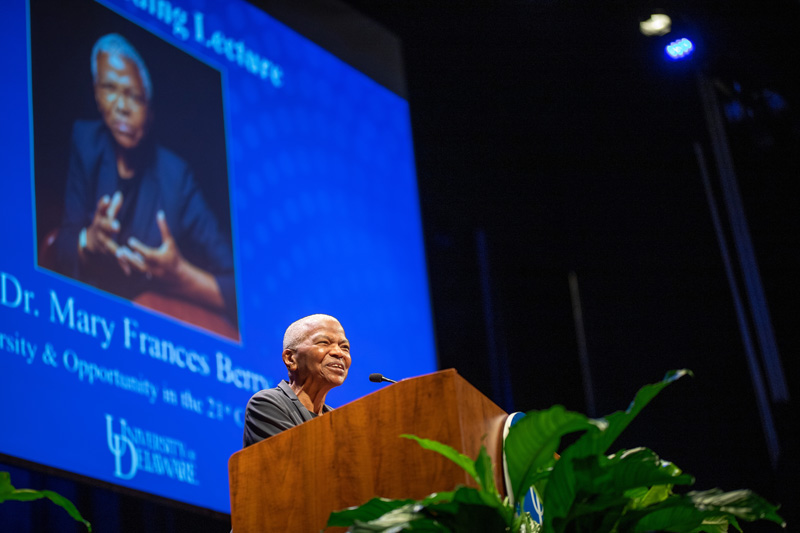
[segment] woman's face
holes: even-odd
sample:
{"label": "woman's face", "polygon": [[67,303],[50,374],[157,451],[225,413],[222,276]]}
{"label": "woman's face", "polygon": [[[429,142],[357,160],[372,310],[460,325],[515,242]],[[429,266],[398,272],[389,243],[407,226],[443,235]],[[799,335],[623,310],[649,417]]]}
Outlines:
{"label": "woman's face", "polygon": [[290,371],[295,375],[294,380],[301,383],[312,382],[322,384],[326,389],[341,385],[345,380],[351,363],[350,346],[340,323],[332,318],[321,318],[309,324],[307,334],[302,342],[298,344],[295,350],[285,350],[284,355],[289,358]]}

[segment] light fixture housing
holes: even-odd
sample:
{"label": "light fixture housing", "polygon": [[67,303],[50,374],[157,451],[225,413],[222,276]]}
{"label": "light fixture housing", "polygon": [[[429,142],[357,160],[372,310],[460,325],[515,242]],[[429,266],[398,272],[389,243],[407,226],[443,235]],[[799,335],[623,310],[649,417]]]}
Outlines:
{"label": "light fixture housing", "polygon": [[639,26],[640,32],[646,36],[660,36],[665,35],[671,31],[672,21],[670,17],[663,13],[652,13],[648,19],[640,21]]}

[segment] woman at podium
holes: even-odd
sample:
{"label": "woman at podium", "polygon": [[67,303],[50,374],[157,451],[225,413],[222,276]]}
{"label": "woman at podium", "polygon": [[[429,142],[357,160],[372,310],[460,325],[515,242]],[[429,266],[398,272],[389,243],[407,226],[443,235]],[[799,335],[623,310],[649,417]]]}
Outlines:
{"label": "woman at podium", "polygon": [[331,407],[325,404],[326,395],[331,389],[344,383],[351,363],[350,346],[343,328],[337,319],[329,315],[315,314],[296,321],[287,328],[283,342],[282,360],[287,369],[289,380],[283,380],[275,388],[259,391],[250,398],[246,407],[243,443],[246,447],[330,411]]}

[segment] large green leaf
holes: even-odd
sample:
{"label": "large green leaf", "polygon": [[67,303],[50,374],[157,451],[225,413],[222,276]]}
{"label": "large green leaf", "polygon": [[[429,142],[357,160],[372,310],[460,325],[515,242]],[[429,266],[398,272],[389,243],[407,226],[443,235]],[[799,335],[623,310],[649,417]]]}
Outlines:
{"label": "large green leaf", "polygon": [[659,504],[642,511],[630,513],[625,516],[625,526],[624,531],[638,532],[661,531],[680,533],[727,531],[728,521],[723,513],[699,509],[693,505],[690,500],[674,495],[663,503],[667,505]]}
{"label": "large green leaf", "polygon": [[490,458],[486,450],[485,446],[481,446],[478,456],[474,463],[479,485],[486,496],[497,502],[497,506],[502,505],[502,499],[495,483],[493,466]]}
{"label": "large green leaf", "polygon": [[686,375],[694,375],[687,369],[669,371],[660,382],[643,386],[637,393],[634,399],[625,411],[618,411],[605,417],[607,425],[602,432],[587,432],[565,451],[562,456],[568,453],[574,457],[584,457],[592,455],[605,454],[611,445],[628,426],[635,417],[667,386]]}
{"label": "large green leaf", "polygon": [[481,497],[495,507],[502,504],[500,494],[495,484],[493,467],[489,456],[484,446],[481,446],[478,457],[474,461],[467,456],[461,453],[449,446],[429,439],[424,439],[413,435],[405,434],[400,437],[411,439],[417,441],[423,448],[437,452],[451,460],[461,467],[475,479],[482,491],[486,493]]}
{"label": "large green leaf", "polygon": [[564,450],[549,476],[543,496],[546,507],[543,528],[545,532],[550,531],[550,527],[558,523],[566,526],[564,519],[569,516],[579,489],[574,461],[589,457],[602,457],[619,435],[652,399],[668,385],[686,374],[691,374],[688,370],[669,371],[662,381],[642,387],[638,392],[626,411],[619,411],[605,417],[606,425],[596,424],[583,433],[576,442]]}
{"label": "large green leaf", "polygon": [[461,486],[452,493],[452,497],[446,500],[433,501],[424,506],[429,510],[439,513],[445,512],[454,514],[458,512],[459,507],[463,504],[474,505],[487,505],[483,495],[480,490],[470,487]]}
{"label": "large green leaf", "polygon": [[610,498],[603,497],[597,503],[597,509],[593,509],[591,504],[582,505],[578,508],[565,519],[552,520],[546,531],[560,531],[602,533],[617,532],[616,526],[625,509],[625,501],[618,498],[614,500]]}
{"label": "large green leaf", "polygon": [[406,434],[402,434],[401,437],[417,441],[419,445],[426,449],[439,453],[457,464],[463,469],[480,484],[481,481],[476,470],[474,461],[470,458],[447,445],[433,440],[421,438],[414,435]]}
{"label": "large green leaf", "polygon": [[[405,501],[393,501],[374,499],[359,508],[337,513],[329,519],[328,526],[352,526],[353,533],[414,531],[445,532],[456,532],[473,531],[477,532],[504,531],[509,524],[498,508],[487,504],[484,491],[469,487],[461,487],[444,497],[440,494],[433,494],[421,502]],[[360,511],[358,516],[351,511]],[[375,512],[376,516],[367,517]]]}
{"label": "large green leaf", "polygon": [[588,493],[609,493],[624,495],[625,491],[642,487],[646,488],[655,485],[672,484],[691,484],[695,481],[691,475],[685,474],[671,463],[663,461],[652,451],[646,448],[638,448],[631,450],[619,452],[609,458],[602,456],[594,456],[574,460],[578,490]]}
{"label": "large green leaf", "polygon": [[555,531],[562,531],[567,524],[565,519],[568,515],[577,495],[577,486],[574,468],[574,458],[562,455],[555,465],[548,480],[542,499],[545,503],[543,519],[543,532],[548,533]]}
{"label": "large green leaf", "polygon": [[431,504],[426,506],[425,511],[435,518],[440,523],[448,527],[455,532],[482,532],[505,531],[513,524],[514,515],[504,513],[502,505],[496,506],[487,501],[486,492],[469,487],[460,487],[455,492],[452,501]]}
{"label": "large green leaf", "polygon": [[450,529],[438,522],[421,511],[418,504],[412,502],[391,510],[380,516],[368,521],[356,520],[349,531],[353,533],[367,533],[378,532],[395,533],[403,531],[418,531],[434,533],[451,533]]}
{"label": "large green leaf", "polygon": [[738,529],[738,518],[750,522],[757,520],[769,520],[785,527],[783,520],[777,513],[777,506],[773,505],[749,490],[742,490],[723,492],[719,488],[706,491],[689,493],[685,495],[674,495],[662,502],[641,511],[632,512],[626,518],[629,523],[634,524],[630,531],[639,532],[656,530],[680,533],[688,533],[704,531],[709,532],[719,531],[721,522],[729,522]]}
{"label": "large green leaf", "polygon": [[594,531],[612,531],[617,521],[629,506],[633,497],[645,498],[651,485],[686,484],[693,482],[692,476],[684,474],[672,464],[661,461],[656,454],[644,447],[619,453],[607,458],[603,455],[575,458],[563,456],[554,469],[544,497],[546,504],[545,531],[560,531],[567,527],[571,530]]}
{"label": "large green leaf", "polygon": [[689,492],[686,496],[692,501],[695,506],[711,509],[716,509],[748,521],[753,521],[763,519],[785,526],[783,519],[777,513],[778,507],[770,503],[750,490],[745,489],[727,492],[717,489]]}
{"label": "large green leaf", "polygon": [[[483,506],[495,509],[490,514],[493,521],[498,514],[507,526],[511,526],[517,518],[514,508],[503,500],[495,484],[493,466],[485,446],[481,446],[478,456],[474,462],[465,455],[448,446],[428,439],[424,439],[411,435],[402,435],[403,437],[415,440],[424,448],[437,452],[452,460],[470,474],[478,483],[481,490],[465,487],[458,488],[452,500],[452,505],[458,506],[462,504]],[[450,502],[438,499],[439,509],[445,509]],[[437,509],[435,505],[425,505],[429,510]],[[474,515],[479,511],[471,510]]]}
{"label": "large green leaf", "polygon": [[526,493],[541,472],[553,465],[555,453],[558,449],[562,436],[578,431],[583,431],[597,426],[599,422],[590,419],[584,415],[568,411],[563,406],[557,405],[547,410],[530,412],[510,429],[504,444],[504,448],[513,494],[518,496]]}
{"label": "large green leaf", "polygon": [[31,501],[44,498],[48,499],[65,510],[74,519],[82,523],[86,526],[87,530],[91,532],[91,524],[85,520],[71,501],[55,492],[47,490],[39,491],[28,489],[17,489],[10,483],[10,474],[7,472],[0,472],[0,502],[12,500],[19,501]]}
{"label": "large green leaf", "polygon": [[655,485],[646,489],[640,488],[630,490],[625,493],[630,500],[628,507],[631,509],[642,509],[665,500],[672,495],[672,484],[665,485]]}
{"label": "large green leaf", "polygon": [[403,500],[393,500],[381,498],[374,498],[363,504],[357,507],[353,507],[340,511],[335,511],[330,514],[326,527],[340,526],[345,527],[353,525],[357,521],[368,522],[378,518],[395,509],[414,503],[414,500],[409,499]]}
{"label": "large green leaf", "polygon": [[694,529],[691,533],[727,533],[731,524],[739,531],[743,531],[734,518],[730,520],[728,518],[722,517],[717,517],[715,518],[706,518],[701,525]]}

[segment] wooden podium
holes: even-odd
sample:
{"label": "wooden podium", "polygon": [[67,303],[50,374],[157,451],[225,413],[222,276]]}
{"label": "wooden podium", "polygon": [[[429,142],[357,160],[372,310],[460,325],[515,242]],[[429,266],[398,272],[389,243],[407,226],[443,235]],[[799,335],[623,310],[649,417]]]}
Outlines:
{"label": "wooden podium", "polygon": [[376,496],[419,499],[433,492],[451,490],[458,484],[475,485],[474,481],[457,466],[437,453],[423,449],[416,442],[398,437],[406,433],[443,442],[472,458],[476,457],[481,445],[485,445],[495,467],[495,481],[502,492],[502,428],[507,414],[451,369],[391,384],[315,419],[235,453],[229,460],[232,524],[234,533],[269,532],[320,532],[324,527],[331,511],[361,504]]}

